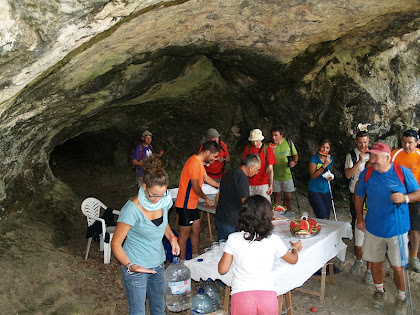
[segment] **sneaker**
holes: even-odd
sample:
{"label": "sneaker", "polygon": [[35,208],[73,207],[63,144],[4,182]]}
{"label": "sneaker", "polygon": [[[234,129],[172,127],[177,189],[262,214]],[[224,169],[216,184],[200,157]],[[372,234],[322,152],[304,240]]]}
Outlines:
{"label": "sneaker", "polygon": [[371,272],[370,270],[366,270],[365,275],[364,282],[365,284],[369,284],[370,285],[374,283],[373,281],[373,277]]}
{"label": "sneaker", "polygon": [[361,260],[356,260],[350,270],[350,271],[352,274],[356,274],[360,266],[362,265],[363,261]]}
{"label": "sneaker", "polygon": [[393,314],[396,315],[406,315],[407,313],[406,300],[401,300],[401,299],[397,297],[394,303],[394,310]]}
{"label": "sneaker", "polygon": [[416,273],[420,273],[420,263],[418,258],[410,257],[410,264],[414,272],[415,271]]}
{"label": "sneaker", "polygon": [[373,295],[373,307],[378,308],[376,309],[381,309],[383,308],[384,298],[385,292],[380,292],[382,291],[375,290],[374,294]]}

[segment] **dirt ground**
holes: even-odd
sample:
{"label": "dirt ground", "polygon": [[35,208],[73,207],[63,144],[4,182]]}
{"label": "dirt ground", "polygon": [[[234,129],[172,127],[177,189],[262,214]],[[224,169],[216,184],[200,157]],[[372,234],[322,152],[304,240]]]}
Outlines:
{"label": "dirt ground", "polygon": [[[41,223],[29,222],[22,213],[17,213],[1,220],[0,247],[0,314],[96,314],[100,315],[115,314],[128,314],[128,308],[121,280],[119,262],[112,256],[110,264],[103,265],[103,256],[98,244],[93,242],[88,260],[84,260],[86,245],[86,220],[78,207],[76,210],[80,215],[74,225],[72,240],[68,245],[58,248],[53,246],[51,240],[53,235],[49,227]],[[342,262],[336,259],[335,264],[341,271],[335,278],[335,286],[327,284],[325,302],[321,303],[318,297],[292,291],[293,314],[310,314],[310,307],[315,306],[320,314],[392,314],[393,304],[396,294],[396,290],[392,277],[392,272],[387,264],[385,286],[387,291],[384,309],[380,311],[372,308],[371,303],[374,286],[363,284],[364,268],[356,276],[349,273],[354,260],[352,240],[344,240],[348,246],[346,260]],[[69,164],[55,167],[54,173],[68,184],[74,191],[80,204],[85,197],[95,196],[111,208],[120,208],[128,198],[136,193],[134,173],[131,169],[117,171],[95,165],[80,165],[76,166]],[[409,271],[414,314],[420,314],[420,274]],[[336,205],[339,220],[344,221],[349,220],[346,203]],[[304,194],[299,194],[300,211],[312,212]],[[308,281],[304,287],[314,289],[320,286],[318,281]],[[207,223],[203,220],[203,238],[207,237]],[[175,214],[170,211],[170,222],[174,222]],[[224,289],[220,288],[220,295],[222,298]],[[202,249],[209,245],[204,243]],[[216,232],[213,222],[214,236]]]}

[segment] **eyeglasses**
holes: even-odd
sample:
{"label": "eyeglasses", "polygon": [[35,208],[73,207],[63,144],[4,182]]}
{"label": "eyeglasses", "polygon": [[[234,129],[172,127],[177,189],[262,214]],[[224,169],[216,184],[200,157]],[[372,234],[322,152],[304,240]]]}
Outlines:
{"label": "eyeglasses", "polygon": [[146,187],[146,191],[148,195],[148,197],[153,198],[162,198],[166,196],[167,196],[168,192],[167,189],[165,193],[166,194],[160,195],[151,195],[147,188]]}
{"label": "eyeglasses", "polygon": [[257,173],[259,173],[261,168],[262,167],[257,168],[253,163],[252,166],[256,169]]}

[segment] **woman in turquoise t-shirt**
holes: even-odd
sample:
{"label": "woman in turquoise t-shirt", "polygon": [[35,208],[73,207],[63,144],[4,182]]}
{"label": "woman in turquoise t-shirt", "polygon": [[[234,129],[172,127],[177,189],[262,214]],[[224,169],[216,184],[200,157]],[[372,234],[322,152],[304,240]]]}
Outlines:
{"label": "woman in turquoise t-shirt", "polygon": [[165,315],[165,303],[164,268],[165,254],[162,241],[163,236],[167,237],[172,247],[173,255],[179,255],[180,250],[178,242],[168,223],[168,211],[173,205],[171,196],[167,190],[169,179],[162,165],[158,155],[153,155],[144,162],[143,168],[144,172],[143,183],[139,190],[138,195],[129,199],[121,210],[116,229],[111,244],[112,250],[115,256],[122,265],[122,278],[129,305],[129,314],[145,314],[146,295],[149,303],[150,315]]}
{"label": "woman in turquoise t-shirt", "polygon": [[308,198],[311,205],[317,218],[324,219],[329,219],[331,206],[331,199],[328,182],[333,178],[331,177],[324,178],[323,174],[328,171],[333,172],[334,158],[329,154],[331,147],[331,142],[328,138],[324,138],[319,143],[319,152],[310,158],[309,165],[310,180],[308,187]]}

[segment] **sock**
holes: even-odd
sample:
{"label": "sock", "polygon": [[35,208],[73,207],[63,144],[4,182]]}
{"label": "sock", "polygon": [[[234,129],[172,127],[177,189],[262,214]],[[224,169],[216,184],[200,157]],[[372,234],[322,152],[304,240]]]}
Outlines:
{"label": "sock", "polygon": [[382,292],[384,292],[384,287],[383,283],[377,284],[375,283],[376,290]]}
{"label": "sock", "polygon": [[398,295],[399,297],[403,302],[406,298],[406,293],[407,292],[398,290]]}

